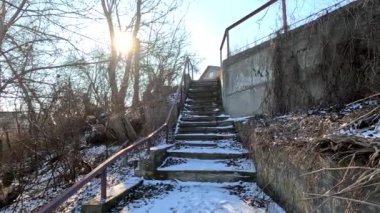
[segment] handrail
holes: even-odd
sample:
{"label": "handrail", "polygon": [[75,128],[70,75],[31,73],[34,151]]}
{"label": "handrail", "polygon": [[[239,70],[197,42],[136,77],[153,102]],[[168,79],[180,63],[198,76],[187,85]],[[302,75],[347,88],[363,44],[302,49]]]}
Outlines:
{"label": "handrail", "polygon": [[[245,16],[226,28],[224,33],[220,47],[220,64],[222,68],[222,52],[226,38],[227,40],[227,57],[231,56],[230,55],[229,36],[229,31],[242,23],[250,18],[254,16],[260,12],[278,1],[279,0],[271,0],[269,1],[258,8],[252,12]],[[282,4],[283,22],[283,28],[286,33],[287,27],[286,8],[286,0],[282,0]]]}
{"label": "handrail", "polygon": [[[105,202],[106,196],[106,171],[107,167],[128,153],[140,147],[145,145],[149,145],[149,141],[160,132],[165,129],[166,135],[166,139],[168,139],[169,125],[170,118],[173,112],[174,108],[178,101],[178,96],[182,98],[183,86],[186,90],[186,67],[189,75],[190,73],[190,66],[193,73],[193,66],[191,63],[190,58],[186,57],[184,66],[183,75],[180,83],[177,89],[175,99],[172,104],[164,123],[158,128],[147,136],[137,141],[131,145],[127,147],[120,150],[108,158],[80,180],[75,183],[67,189],[60,195],[52,200],[51,202],[44,206],[38,211],[42,213],[49,212],[53,212],[57,208],[71,196],[76,193],[79,189],[92,180],[95,176],[101,175],[101,200]],[[181,85],[184,84],[184,86]]]}

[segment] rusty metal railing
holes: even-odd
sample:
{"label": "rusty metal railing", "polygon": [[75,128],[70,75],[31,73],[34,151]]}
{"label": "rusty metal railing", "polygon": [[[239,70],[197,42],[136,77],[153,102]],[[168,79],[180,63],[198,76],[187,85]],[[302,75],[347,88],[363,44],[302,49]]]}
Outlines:
{"label": "rusty metal railing", "polygon": [[[234,28],[243,23],[244,22],[270,6],[278,1],[279,0],[269,0],[269,1],[258,8],[252,12],[245,16],[228,27],[225,30],[220,47],[220,64],[222,68],[222,66],[223,58],[222,53],[225,41],[227,44],[227,58],[229,57],[231,53],[230,48],[230,44],[229,31]],[[283,28],[284,32],[287,32],[288,28],[287,20],[286,7],[286,0],[281,0],[282,4],[282,12],[283,24]]]}
{"label": "rusty metal railing", "polygon": [[[193,75],[194,67],[188,57],[186,57],[182,77],[176,93],[174,102],[172,104],[165,121],[161,126],[151,133],[148,136],[138,140],[131,145],[127,147],[120,150],[107,159],[86,175],[80,180],[75,183],[70,187],[63,192],[62,194],[55,198],[49,203],[41,208],[39,212],[43,213],[48,212],[52,212],[56,209],[73,195],[81,188],[86,184],[91,181],[96,177],[100,176],[101,180],[101,201],[105,201],[107,196],[107,168],[122,157],[140,148],[144,148],[149,149],[153,145],[152,141],[160,132],[165,131],[166,135],[166,141],[168,138],[169,130],[173,123],[179,114],[179,110],[183,105],[186,97],[186,93],[188,86],[188,78]],[[177,115],[173,114],[177,109]]]}

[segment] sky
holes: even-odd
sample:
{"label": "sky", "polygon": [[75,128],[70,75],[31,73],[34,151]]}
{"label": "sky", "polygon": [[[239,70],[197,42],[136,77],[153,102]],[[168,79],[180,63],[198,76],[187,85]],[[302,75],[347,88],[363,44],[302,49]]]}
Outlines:
{"label": "sky", "polygon": [[249,13],[262,3],[262,1],[244,0],[231,1],[223,0],[225,1],[217,0],[191,0],[186,17],[186,24],[190,33],[192,48],[203,60],[200,64],[199,68],[202,72],[208,65],[213,65],[220,66],[219,49],[221,43],[225,28],[245,15]]}
{"label": "sky", "polygon": [[[199,68],[202,73],[208,65],[220,66],[220,54],[219,50],[225,29],[227,27],[267,2],[267,0],[189,0],[185,22],[190,33],[191,41],[191,48],[203,59],[199,65]],[[251,43],[266,36],[281,28],[282,25],[281,0],[274,4],[267,10],[265,10],[237,27],[230,32],[230,47],[233,52],[248,45],[253,46],[259,43]],[[343,5],[353,0],[287,0],[288,23],[292,24],[314,13],[339,2]]]}

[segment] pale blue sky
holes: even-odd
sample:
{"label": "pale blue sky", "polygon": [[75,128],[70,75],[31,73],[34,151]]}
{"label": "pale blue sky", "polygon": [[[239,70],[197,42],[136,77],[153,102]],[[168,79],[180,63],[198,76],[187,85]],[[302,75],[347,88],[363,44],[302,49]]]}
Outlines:
{"label": "pale blue sky", "polygon": [[[192,50],[196,52],[200,57],[204,59],[199,66],[200,71],[203,72],[207,65],[220,65],[219,54],[219,49],[225,28],[265,3],[268,0],[189,0],[189,5],[185,21],[191,37]],[[231,47],[232,51],[250,44],[258,39],[266,36],[281,28],[282,24],[281,15],[281,0],[271,6],[269,10],[265,10],[230,32]],[[287,4],[288,22],[291,24],[327,7],[343,1],[342,6],[354,0],[287,0]]]}
{"label": "pale blue sky", "polygon": [[219,49],[225,28],[245,15],[249,13],[259,6],[264,1],[242,0],[229,1],[213,0],[191,0],[186,19],[186,24],[190,33],[192,45],[192,49],[204,59],[199,67],[202,72],[207,65],[215,65],[219,66]]}

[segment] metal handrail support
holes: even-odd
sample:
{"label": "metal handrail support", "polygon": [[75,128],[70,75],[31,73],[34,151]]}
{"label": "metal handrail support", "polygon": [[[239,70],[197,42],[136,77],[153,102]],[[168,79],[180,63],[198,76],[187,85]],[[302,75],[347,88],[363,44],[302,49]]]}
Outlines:
{"label": "metal handrail support", "polygon": [[[242,23],[250,18],[254,16],[260,12],[278,1],[279,0],[271,0],[269,1],[258,8],[252,12],[245,16],[228,27],[225,30],[220,47],[220,63],[222,68],[222,52],[224,44],[227,38],[227,57],[229,57],[230,56],[229,31]],[[282,14],[286,16],[286,12]],[[286,0],[281,1],[284,3],[285,1]],[[283,19],[286,19],[286,17],[283,17]],[[286,6],[285,9],[286,11]]]}
{"label": "metal handrail support", "polygon": [[[116,161],[120,159],[127,154],[141,147],[147,146],[150,147],[150,140],[154,137],[160,132],[164,130],[166,131],[166,138],[168,139],[169,122],[175,106],[178,102],[179,94],[186,90],[182,90],[185,80],[183,76],[180,83],[177,89],[175,99],[169,111],[164,123],[158,128],[147,136],[143,138],[136,141],[136,142],[129,146],[120,150],[108,158],[80,180],[76,182],[70,187],[63,192],[62,194],[55,198],[49,203],[41,208],[39,212],[43,213],[48,212],[52,212],[60,206],[64,202],[86,184],[99,175],[100,175],[101,179],[101,200],[103,203],[106,199],[107,195],[106,191],[107,185],[106,179],[107,175],[106,169]],[[186,75],[186,68],[191,62],[189,58],[187,57],[185,62],[183,75]],[[188,68],[187,70],[188,74],[190,71]]]}

